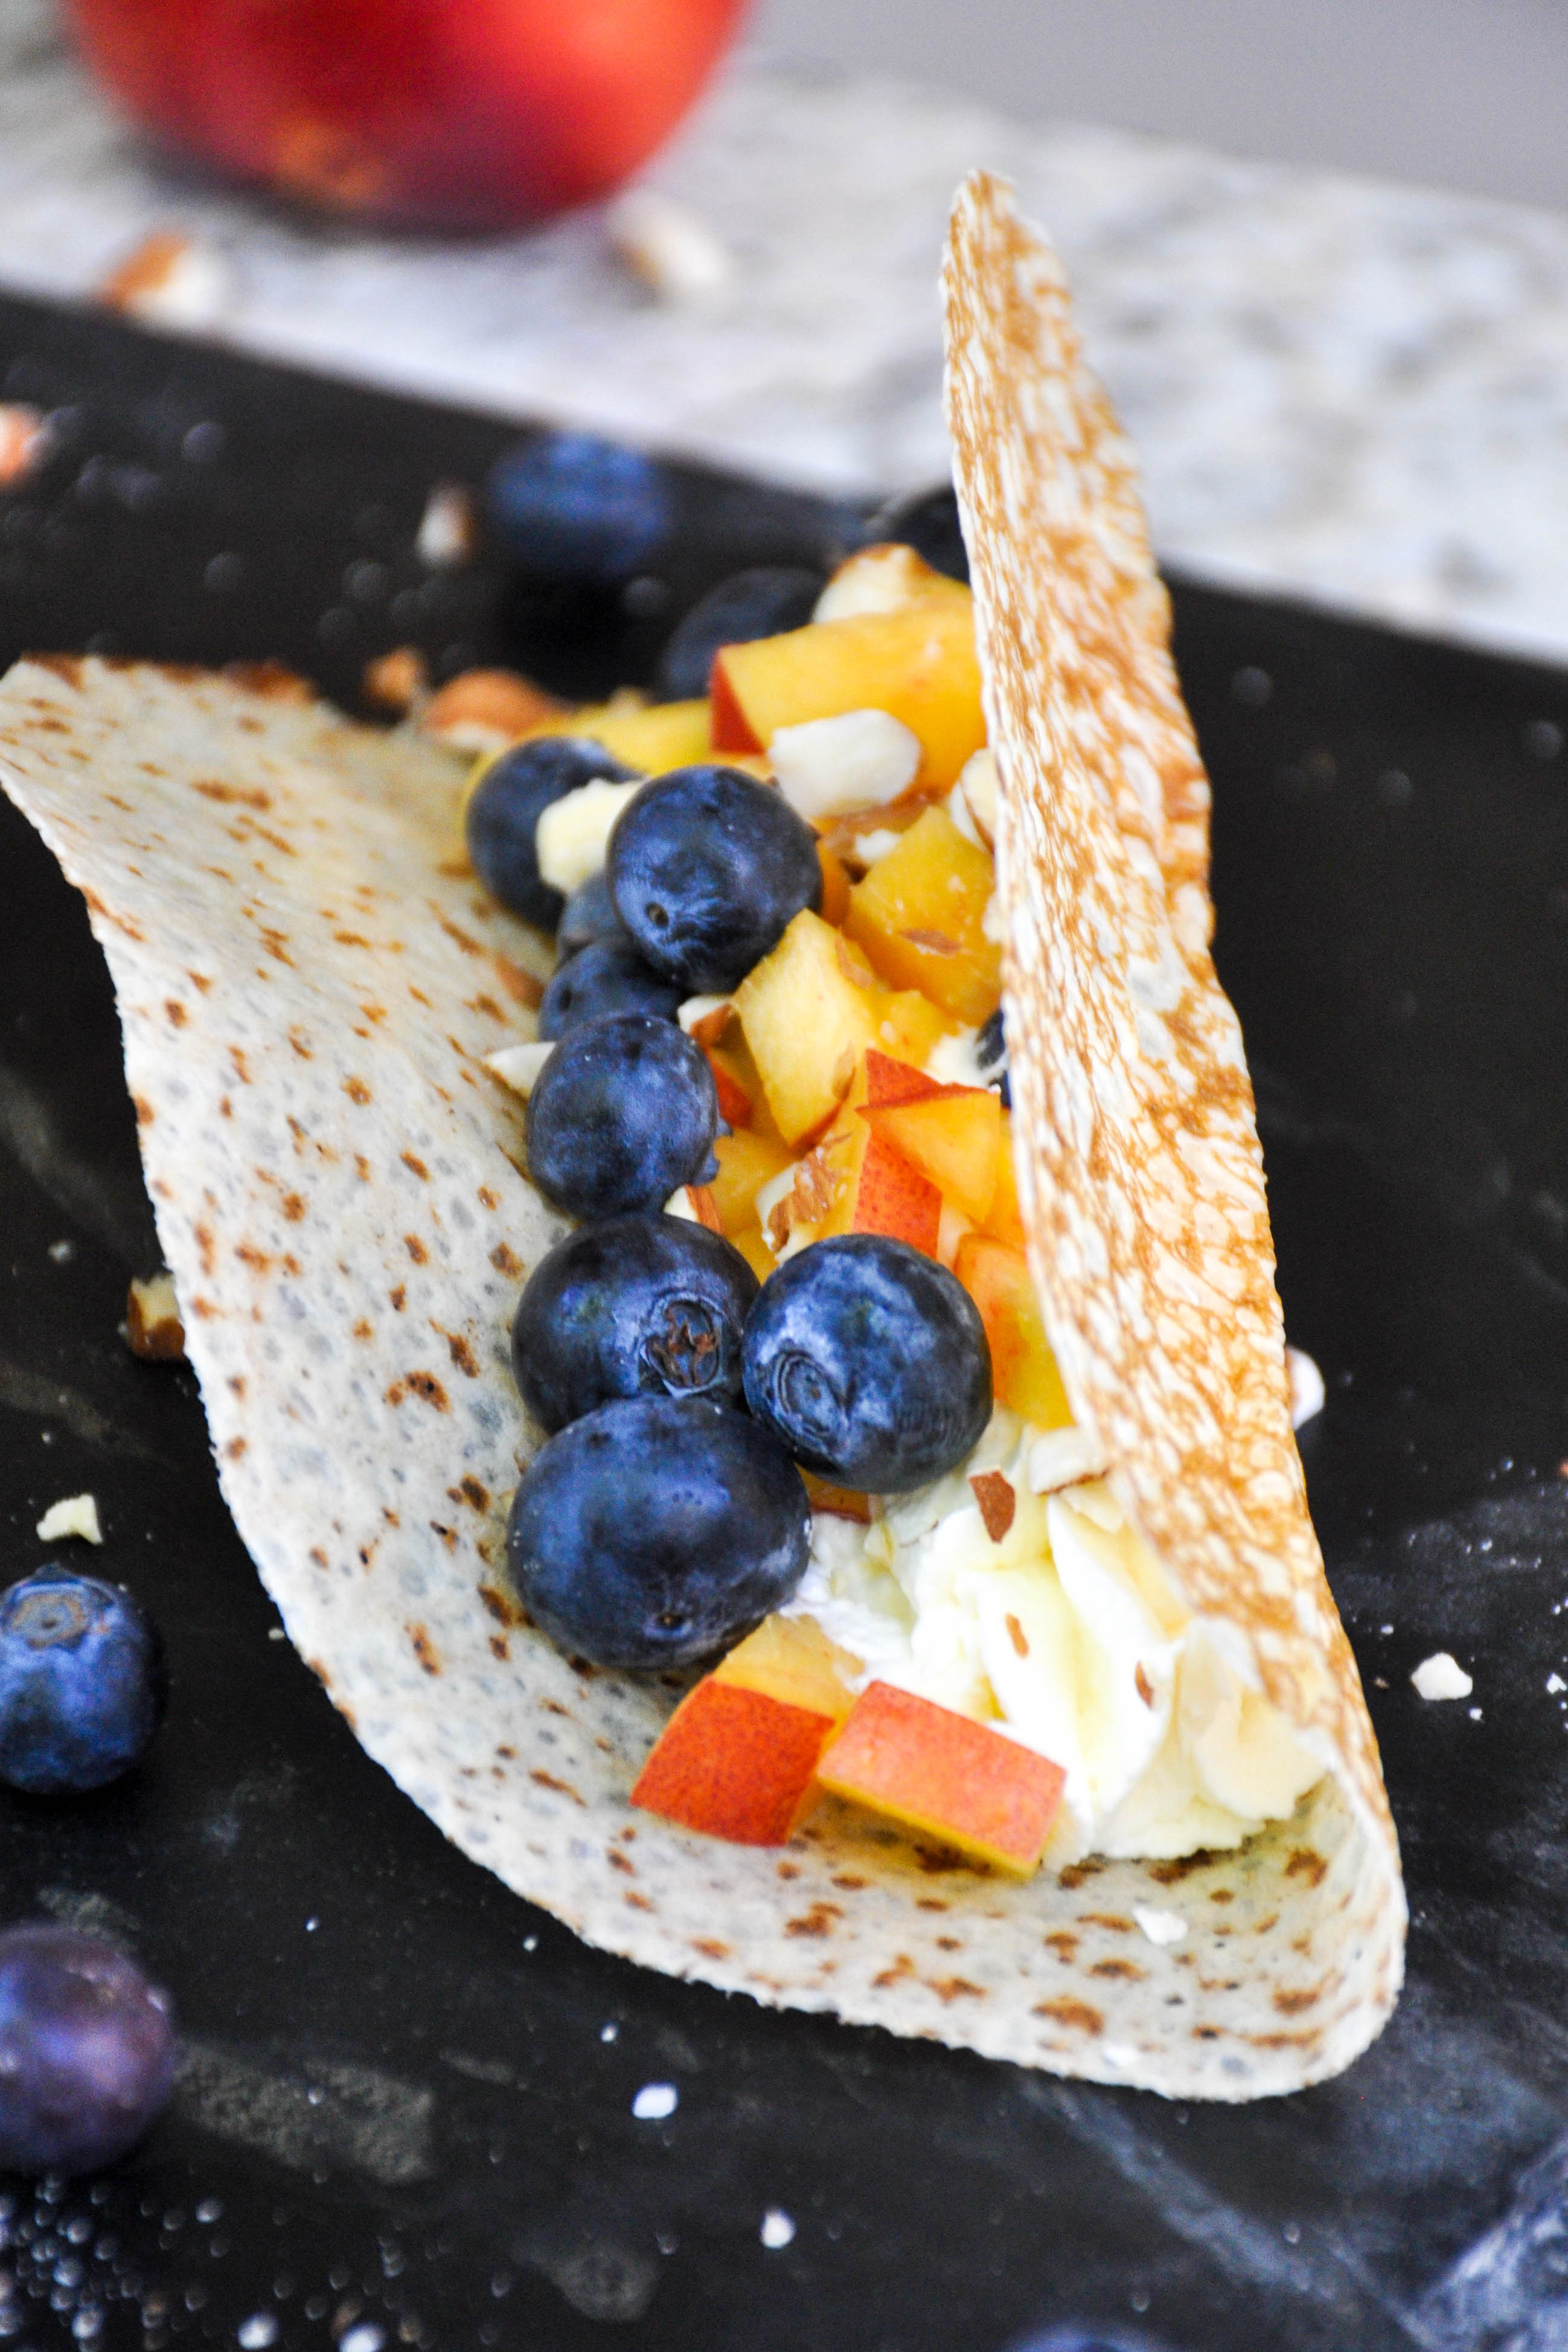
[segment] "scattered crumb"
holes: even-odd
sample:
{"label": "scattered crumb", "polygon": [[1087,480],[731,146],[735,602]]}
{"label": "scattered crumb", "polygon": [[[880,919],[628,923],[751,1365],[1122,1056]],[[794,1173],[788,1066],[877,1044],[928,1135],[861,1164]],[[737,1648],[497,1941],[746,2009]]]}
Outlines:
{"label": "scattered crumb", "polygon": [[133,1278],[130,1285],[123,1334],[131,1351],[144,1360],[172,1361],[184,1360],[184,1333],[172,1275],[165,1268],[148,1279]]}
{"label": "scattered crumb", "polygon": [[50,1542],[69,1536],[78,1537],[95,1545],[102,1544],[102,1536],[95,1497],[90,1492],[58,1500],[50,1506],[37,1524],[36,1532],[40,1541]]}
{"label": "scattered crumb", "polygon": [[617,2041],[619,2033],[619,2025],[614,2021],[609,2021],[601,2027],[600,2037],[601,2042],[610,2043]]}
{"label": "scattered crumb", "polygon": [[1478,1722],[1483,1720],[1483,1711],[1479,1706],[1469,1708],[1468,1714],[1470,1720]]}
{"label": "scattered crumb", "polygon": [[654,189],[635,187],[623,194],[610,207],[606,224],[612,249],[626,268],[661,300],[674,304],[700,302],[720,292],[731,280],[735,268],[731,252],[709,225],[695,209]]}
{"label": "scattered crumb", "polygon": [[632,2104],[632,2114],[637,2120],[663,2120],[673,2115],[678,2105],[679,2095],[675,2086],[665,2082],[644,2084],[636,2094]]}
{"label": "scattered crumb", "polygon": [[1449,1653],[1440,1652],[1427,1658],[1415,1668],[1410,1678],[1418,1694],[1427,1701],[1448,1700],[1468,1697],[1474,1689],[1473,1678],[1462,1669]]}
{"label": "scattered crumb", "polygon": [[1285,1354],[1290,1390],[1292,1429],[1298,1430],[1322,1410],[1327,1396],[1322,1373],[1315,1360],[1304,1350],[1287,1345]]}
{"label": "scattered crumb", "polygon": [[526,1099],[530,1094],[542,1068],[553,1050],[553,1042],[532,1041],[500,1049],[483,1057],[483,1066],[509,1088]]}
{"label": "scattered crumb", "polygon": [[42,461],[47,450],[49,433],[47,420],[40,411],[23,404],[0,404],[0,488],[16,488]]}
{"label": "scattered crumb", "polygon": [[1132,1907],[1134,1918],[1145,1937],[1157,1946],[1166,1947],[1180,1942],[1187,1933],[1187,1921],[1174,1911],[1134,1904]]}
{"label": "scattered crumb", "polygon": [[366,666],[361,683],[363,698],[371,707],[402,715],[423,704],[429,690],[428,670],[423,655],[416,646],[403,646],[376,658]]}
{"label": "scattered crumb", "polygon": [[287,1638],[285,1630],[279,1626],[267,1629],[267,1639],[272,1642],[281,1642]]}
{"label": "scattered crumb", "polygon": [[563,704],[518,673],[499,669],[472,669],[460,674],[436,691],[420,713],[421,729],[454,749],[483,752],[505,748],[524,734],[561,712]]}
{"label": "scattered crumb", "polygon": [[430,490],[414,544],[419,560],[431,569],[452,569],[470,561],[477,544],[477,530],[472,498],[465,486],[453,482],[438,482]]}
{"label": "scattered crumb", "polygon": [[162,232],[147,238],[101,282],[98,293],[102,303],[145,324],[179,330],[198,330],[211,326],[229,306],[233,292],[233,274],[224,255],[214,247],[175,232]]}
{"label": "scattered crumb", "polygon": [[62,1239],[48,1244],[47,1253],[51,1261],[58,1265],[69,1263],[75,1255],[75,1244],[70,1239]]}
{"label": "scattered crumb", "polygon": [[780,2250],[789,2244],[796,2236],[797,2227],[791,2216],[782,2209],[775,2207],[768,2209],[763,2217],[759,2232],[761,2243],[768,2250]]}

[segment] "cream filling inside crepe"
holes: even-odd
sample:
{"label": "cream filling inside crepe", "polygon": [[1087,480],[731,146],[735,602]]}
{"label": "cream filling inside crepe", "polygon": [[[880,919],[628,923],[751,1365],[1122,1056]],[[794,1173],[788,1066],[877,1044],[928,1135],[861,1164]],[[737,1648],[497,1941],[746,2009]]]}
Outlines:
{"label": "cream filling inside crepe", "polygon": [[[870,1526],[820,1513],[814,1518],[810,1564],[789,1613],[813,1617],[831,1640],[863,1662],[857,1687],[879,1678],[989,1725],[1053,1759],[1067,1774],[1061,1809],[1046,1850],[1045,1864],[1058,1868],[1086,1854],[1155,1860],[1237,1846],[1270,1820],[1288,1818],[1323,1768],[1225,1654],[1226,1634],[1188,1612],[1104,1481],[1088,1480],[1047,1496],[1030,1491],[1030,1453],[1041,1433],[999,1407],[970,1461],[931,1486],[892,1499]],[[999,1470],[1015,1493],[1014,1519],[998,1542],[989,1535],[968,1478]]]}

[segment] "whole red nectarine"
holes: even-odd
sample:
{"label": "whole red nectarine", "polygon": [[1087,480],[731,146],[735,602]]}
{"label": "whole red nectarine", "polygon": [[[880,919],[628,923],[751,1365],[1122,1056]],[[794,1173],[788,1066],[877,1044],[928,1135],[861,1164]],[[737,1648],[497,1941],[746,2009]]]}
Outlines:
{"label": "whole red nectarine", "polygon": [[326,208],[394,221],[472,229],[507,226],[601,195],[632,173],[664,140],[699,91],[737,24],[745,0],[67,0],[85,54],[113,96],[154,135],[226,171]]}

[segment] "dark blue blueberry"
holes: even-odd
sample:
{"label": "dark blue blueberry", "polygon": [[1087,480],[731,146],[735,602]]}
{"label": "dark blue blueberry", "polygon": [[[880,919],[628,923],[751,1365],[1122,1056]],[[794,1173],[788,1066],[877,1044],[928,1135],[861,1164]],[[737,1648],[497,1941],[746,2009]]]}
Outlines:
{"label": "dark blue blueberry", "polygon": [[166,2103],[174,2080],[175,2045],[170,2001],[131,1961],[104,1940],[40,1922],[0,1933],[0,2171],[77,2175],[110,2164],[144,2136]]}
{"label": "dark blue blueberry", "polygon": [[519,1598],[536,1622],[568,1651],[603,1666],[640,1671],[688,1664],[726,1648],[792,1595],[808,1564],[810,1507],[799,1475],[776,1440],[744,1415],[698,1399],[643,1396],[603,1405],[549,1439],[517,1489],[508,1523],[508,1558]]}
{"label": "dark blue blueberry", "polygon": [[546,989],[538,1011],[538,1035],[543,1041],[557,1040],[577,1026],[622,1013],[639,1012],[673,1022],[684,995],[679,986],[650,969],[624,935],[586,946],[557,969]]}
{"label": "dark blue blueberry", "polygon": [[889,501],[871,520],[867,532],[868,543],[895,542],[911,546],[933,568],[966,583],[969,578],[969,566],[955,491],[950,485],[925,491],[902,495]]}
{"label": "dark blue blueberry", "polygon": [[986,1085],[998,1090],[1004,1108],[1010,1109],[1010,1088],[1002,1008],[998,1006],[978,1031],[975,1046],[975,1055]]}
{"label": "dark blue blueberry", "polygon": [[714,656],[726,645],[747,643],[807,625],[826,582],[823,572],[797,566],[762,565],[741,571],[711,588],[686,614],[670,638],[659,661],[656,688],[666,698],[683,700],[706,697]]}
{"label": "dark blue blueberry", "polygon": [[623,926],[647,961],[679,982],[685,994],[734,988],[773,947],[799,911],[821,905],[822,877],[814,833],[776,790],[735,769],[705,764],[674,772],[649,783],[622,813],[610,837],[608,868],[611,890]]}
{"label": "dark blue blueberry", "polygon": [[162,1643],[151,1619],[132,1596],[118,1586],[50,1564],[0,1593],[0,1782],[36,1794],[79,1793],[109,1783],[135,1765],[149,1744],[162,1715],[166,1688]]}
{"label": "dark blue blueberry", "polygon": [[811,1244],[779,1267],[765,1286],[748,1321],[743,1349],[746,1397],[751,1411],[807,1466],[848,1487],[876,1493],[901,1492],[922,1485],[954,1468],[974,1447],[991,1416],[992,1385],[988,1346],[977,1309],[953,1275],[905,1243],[860,1233]]}
{"label": "dark blue blueberry", "polygon": [[526,1130],[529,1173],[540,1191],[559,1207],[585,1219],[660,1209],[678,1185],[708,1179],[719,1118],[713,1072],[703,1052],[675,1024],[643,1013],[622,1013],[576,1027],[561,1040],[544,1065],[528,1102]]}
{"label": "dark blue blueberry", "polygon": [[623,1216],[580,1228],[557,1244],[531,1275],[522,1293],[512,1327],[512,1358],[519,1391],[533,1415],[551,1433],[610,1401],[646,1393],[695,1394],[739,1407],[742,1402],[741,1340],[745,1321],[759,1288],[756,1276],[736,1248],[720,1235],[686,1219],[661,1216]]}
{"label": "dark blue blueberry", "polygon": [[631,782],[635,773],[591,740],[559,736],[536,738],[504,753],[487,769],[468,802],[465,824],[469,855],[478,878],[502,905],[540,929],[553,931],[564,909],[563,895],[539,878],[535,835],[540,815],[553,802],[597,779]]}
{"label": "dark blue blueberry", "polygon": [[643,453],[582,434],[553,432],[538,434],[507,452],[493,467],[488,483],[488,511],[495,534],[513,562],[530,572],[581,585],[615,588],[643,570],[670,534],[676,516],[674,488],[665,469]]}
{"label": "dark blue blueberry", "polygon": [[624,938],[604,872],[593,875],[567,898],[557,929],[557,949],[563,961],[598,940]]}

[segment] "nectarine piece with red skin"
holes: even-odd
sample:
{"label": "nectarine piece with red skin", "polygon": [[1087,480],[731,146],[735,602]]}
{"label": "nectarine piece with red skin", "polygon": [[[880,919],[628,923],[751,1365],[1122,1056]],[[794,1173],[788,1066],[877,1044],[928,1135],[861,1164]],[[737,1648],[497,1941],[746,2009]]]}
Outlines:
{"label": "nectarine piece with red skin", "polygon": [[924,1097],[901,1102],[866,1105],[861,1113],[881,1142],[889,1145],[939,1190],[944,1198],[973,1222],[982,1222],[996,1192],[1001,1131],[1001,1107],[995,1090],[946,1085]]}
{"label": "nectarine piece with red skin", "polygon": [[1071,1426],[1072,1413],[1049,1340],[1024,1253],[981,1233],[968,1233],[959,1241],[952,1270],[978,1307],[990,1349],[995,1398],[1036,1426],[1046,1430]]}
{"label": "nectarine piece with red skin", "polygon": [[819,1760],[816,1776],[824,1789],[1014,1875],[1033,1874],[1059,1809],[1065,1776],[1062,1768],[985,1725],[884,1682],[872,1682]]}

